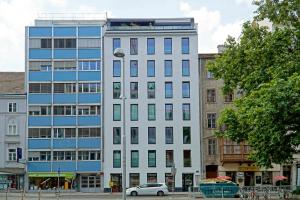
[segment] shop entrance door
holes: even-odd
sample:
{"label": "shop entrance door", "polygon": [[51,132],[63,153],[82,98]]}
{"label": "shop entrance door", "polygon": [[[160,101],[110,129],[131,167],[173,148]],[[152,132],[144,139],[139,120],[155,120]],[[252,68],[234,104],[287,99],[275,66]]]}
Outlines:
{"label": "shop entrance door", "polygon": [[247,186],[254,186],[254,172],[245,172],[245,181],[244,185]]}
{"label": "shop entrance door", "polygon": [[99,175],[95,176],[97,175],[93,175],[87,176],[88,175],[85,175],[81,176],[81,191],[84,192],[100,192],[100,177]]}
{"label": "shop entrance door", "polygon": [[191,186],[191,191],[193,188],[193,173],[189,173],[187,174],[182,174],[182,191],[187,192],[190,186]]}
{"label": "shop entrance door", "polygon": [[112,191],[113,192],[122,192],[122,174],[111,174],[111,181],[113,182]]}

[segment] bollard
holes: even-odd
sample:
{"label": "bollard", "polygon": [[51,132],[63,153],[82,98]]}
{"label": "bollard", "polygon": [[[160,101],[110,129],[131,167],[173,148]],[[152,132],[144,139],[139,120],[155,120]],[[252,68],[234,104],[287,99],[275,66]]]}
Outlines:
{"label": "bollard", "polygon": [[38,200],[41,200],[41,189],[39,188],[38,196]]}

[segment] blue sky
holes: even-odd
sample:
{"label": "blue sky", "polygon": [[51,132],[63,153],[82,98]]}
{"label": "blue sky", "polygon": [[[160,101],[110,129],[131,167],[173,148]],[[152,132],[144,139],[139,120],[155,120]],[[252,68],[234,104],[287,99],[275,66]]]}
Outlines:
{"label": "blue sky", "polygon": [[236,37],[240,35],[242,23],[247,20],[251,20],[254,14],[255,6],[251,5],[252,0],[151,0],[147,1],[137,0],[0,0],[0,71],[24,71],[24,27],[27,25],[33,25],[34,19],[38,17],[38,13],[67,13],[74,12],[78,13],[99,12],[107,11],[109,17],[132,17],[136,18],[153,17],[163,17],[167,18],[174,17],[194,17],[198,24],[199,44],[199,53],[210,53],[217,52],[217,45],[223,43],[228,35]]}

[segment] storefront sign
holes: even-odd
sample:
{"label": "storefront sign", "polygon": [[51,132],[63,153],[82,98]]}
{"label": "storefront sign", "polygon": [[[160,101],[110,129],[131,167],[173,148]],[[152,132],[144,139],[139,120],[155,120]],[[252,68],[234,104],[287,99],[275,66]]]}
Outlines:
{"label": "storefront sign", "polygon": [[60,176],[58,177],[63,177],[71,179],[75,178],[75,174],[73,173],[59,173],[59,174],[56,172],[52,172],[47,173],[29,173],[29,177],[56,177]]}
{"label": "storefront sign", "polygon": [[259,171],[260,169],[256,166],[240,166],[239,168],[238,166],[238,171],[244,172],[247,171]]}

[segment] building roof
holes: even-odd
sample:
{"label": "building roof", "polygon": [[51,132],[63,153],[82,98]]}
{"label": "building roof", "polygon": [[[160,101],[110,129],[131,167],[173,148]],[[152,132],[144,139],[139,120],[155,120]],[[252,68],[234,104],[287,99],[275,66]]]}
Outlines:
{"label": "building roof", "polygon": [[24,81],[25,75],[25,73],[23,72],[0,72],[0,93],[5,94],[24,94],[25,92],[25,87],[24,89],[25,83],[25,79]]}

